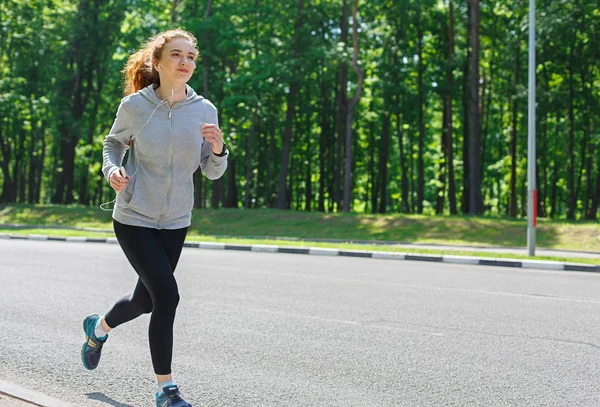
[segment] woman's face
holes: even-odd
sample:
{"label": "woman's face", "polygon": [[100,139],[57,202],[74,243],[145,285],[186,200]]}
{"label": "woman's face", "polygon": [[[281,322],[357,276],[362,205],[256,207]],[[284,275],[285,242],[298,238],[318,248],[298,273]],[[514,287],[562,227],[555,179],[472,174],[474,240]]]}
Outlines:
{"label": "woman's face", "polygon": [[164,46],[161,58],[155,67],[161,76],[161,81],[165,78],[168,82],[183,83],[188,82],[194,72],[196,65],[196,51],[190,42],[183,38],[177,38],[172,40]]}

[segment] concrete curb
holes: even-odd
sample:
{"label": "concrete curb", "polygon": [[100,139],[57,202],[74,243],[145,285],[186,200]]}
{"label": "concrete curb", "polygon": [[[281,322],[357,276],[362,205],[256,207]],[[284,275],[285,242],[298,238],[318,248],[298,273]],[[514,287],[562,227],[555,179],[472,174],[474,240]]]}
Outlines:
{"label": "concrete curb", "polygon": [[9,382],[0,380],[0,393],[12,398],[41,407],[74,407],[73,405],[67,402],[56,399],[36,391],[30,390]]}
{"label": "concrete curb", "polygon": [[[247,251],[271,253],[302,254],[309,255],[355,257],[381,259],[436,262],[458,264],[503,267],[549,270],[595,272],[600,273],[600,265],[591,265],[537,260],[501,258],[476,257],[447,255],[436,255],[394,252],[351,250],[347,250],[324,248],[267,245],[258,244],[254,245],[231,244],[215,242],[186,242],[183,247],[205,249],[222,250]],[[46,241],[55,241],[89,243],[99,243],[118,244],[116,238],[61,237],[55,237],[43,235],[16,235],[0,233],[0,239],[8,239]]]}

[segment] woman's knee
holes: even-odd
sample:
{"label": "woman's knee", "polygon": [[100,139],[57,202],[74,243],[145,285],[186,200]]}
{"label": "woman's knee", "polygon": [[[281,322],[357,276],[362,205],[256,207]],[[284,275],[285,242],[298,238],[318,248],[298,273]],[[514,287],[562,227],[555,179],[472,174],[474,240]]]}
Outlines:
{"label": "woman's knee", "polygon": [[154,306],[154,310],[159,308],[164,311],[170,311],[174,312],[178,305],[180,300],[180,296],[176,284],[174,287],[162,289],[155,297]]}

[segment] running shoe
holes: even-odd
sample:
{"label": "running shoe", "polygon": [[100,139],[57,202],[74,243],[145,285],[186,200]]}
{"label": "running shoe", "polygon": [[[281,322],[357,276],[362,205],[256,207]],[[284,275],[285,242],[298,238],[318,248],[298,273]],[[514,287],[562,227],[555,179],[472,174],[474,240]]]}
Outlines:
{"label": "running shoe", "polygon": [[189,403],[182,399],[181,395],[177,386],[169,386],[164,388],[160,395],[156,392],[156,407],[193,407]]}
{"label": "running shoe", "polygon": [[95,334],[95,327],[97,322],[100,317],[98,314],[92,314],[84,319],[83,323],[83,327],[86,337],[86,341],[83,345],[81,352],[81,357],[84,367],[89,370],[95,369],[98,365],[100,358],[103,345],[106,341],[108,336],[107,334],[103,339],[98,339]]}

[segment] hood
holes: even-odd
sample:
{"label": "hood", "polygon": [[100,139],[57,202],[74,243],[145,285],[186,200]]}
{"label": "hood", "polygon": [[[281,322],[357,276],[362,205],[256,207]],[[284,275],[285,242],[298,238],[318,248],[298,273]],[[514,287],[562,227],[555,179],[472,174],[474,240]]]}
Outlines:
{"label": "hood", "polygon": [[[185,100],[177,102],[177,106],[181,106],[189,104],[204,99],[203,97],[197,94],[193,88],[186,84],[186,92],[187,96]],[[158,98],[154,90],[155,88],[155,84],[152,84],[140,90],[139,93],[154,104],[156,105],[160,104],[162,100]]]}

